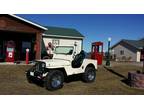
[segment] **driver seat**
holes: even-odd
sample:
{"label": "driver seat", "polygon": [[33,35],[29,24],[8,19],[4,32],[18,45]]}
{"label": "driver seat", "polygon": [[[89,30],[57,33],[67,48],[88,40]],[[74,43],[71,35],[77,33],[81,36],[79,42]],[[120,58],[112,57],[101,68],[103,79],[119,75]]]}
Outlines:
{"label": "driver seat", "polygon": [[81,67],[82,64],[84,59],[85,59],[86,55],[85,57],[85,52],[83,50],[78,54],[76,55],[72,62],[72,68],[77,68]]}

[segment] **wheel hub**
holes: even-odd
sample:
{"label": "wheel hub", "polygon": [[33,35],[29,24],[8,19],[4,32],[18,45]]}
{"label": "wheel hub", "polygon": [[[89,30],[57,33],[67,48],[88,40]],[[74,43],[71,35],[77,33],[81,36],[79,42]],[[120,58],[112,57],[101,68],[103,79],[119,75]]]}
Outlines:
{"label": "wheel hub", "polygon": [[91,72],[89,72],[88,77],[89,80],[93,80],[94,78],[94,74]]}
{"label": "wheel hub", "polygon": [[61,83],[61,78],[62,77],[58,76],[53,78],[51,83],[53,87],[58,87]]}

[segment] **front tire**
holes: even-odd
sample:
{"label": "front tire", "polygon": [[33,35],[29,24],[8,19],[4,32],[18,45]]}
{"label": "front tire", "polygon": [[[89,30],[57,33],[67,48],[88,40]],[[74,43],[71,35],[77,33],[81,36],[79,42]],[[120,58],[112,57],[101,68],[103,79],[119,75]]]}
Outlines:
{"label": "front tire", "polygon": [[63,73],[61,71],[57,70],[51,70],[46,77],[44,83],[47,90],[51,90],[51,91],[59,89],[63,87],[64,77]]}
{"label": "front tire", "polygon": [[93,67],[87,67],[85,70],[85,71],[82,76],[82,80],[87,83],[90,83],[95,81],[96,77],[96,69]]}

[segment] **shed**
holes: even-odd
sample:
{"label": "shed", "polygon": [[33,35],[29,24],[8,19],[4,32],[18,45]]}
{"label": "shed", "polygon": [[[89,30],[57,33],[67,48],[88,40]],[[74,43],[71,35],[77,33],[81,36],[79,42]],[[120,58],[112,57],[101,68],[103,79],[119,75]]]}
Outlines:
{"label": "shed", "polygon": [[77,45],[76,53],[79,53],[83,48],[83,42],[84,36],[78,31],[76,29],[70,28],[56,27],[48,26],[45,28],[49,29],[43,33],[43,40],[42,44],[43,46],[42,51],[42,55],[44,54],[45,56],[46,50],[47,45],[48,47],[48,43],[52,43],[52,45],[56,47],[57,46],[74,46],[75,42]]}

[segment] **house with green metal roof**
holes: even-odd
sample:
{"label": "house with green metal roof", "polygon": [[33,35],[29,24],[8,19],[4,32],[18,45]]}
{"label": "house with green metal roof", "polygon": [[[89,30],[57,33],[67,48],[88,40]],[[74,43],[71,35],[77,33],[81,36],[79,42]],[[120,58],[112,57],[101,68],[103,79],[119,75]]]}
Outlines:
{"label": "house with green metal roof", "polygon": [[70,38],[76,39],[75,38],[79,39],[83,39],[84,37],[80,32],[75,29],[71,28],[66,28],[58,27],[46,26],[47,30],[44,32],[43,36],[52,37],[59,37],[57,38],[61,37]]}
{"label": "house with green metal roof", "polygon": [[114,59],[118,61],[133,61],[140,62],[141,55],[141,51],[144,46],[144,38],[137,40],[129,40],[123,39],[111,47],[112,54]]}
{"label": "house with green metal roof", "polygon": [[59,46],[74,46],[75,43],[77,45],[76,52],[79,53],[82,49],[84,36],[78,31],[75,29],[71,28],[55,27],[50,26],[46,26],[47,30],[42,34],[43,39],[42,42],[42,46],[41,51],[42,49],[41,53],[42,51],[42,59],[44,55],[45,57],[47,53],[46,54],[48,45],[50,42],[54,47]]}

